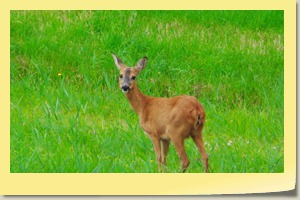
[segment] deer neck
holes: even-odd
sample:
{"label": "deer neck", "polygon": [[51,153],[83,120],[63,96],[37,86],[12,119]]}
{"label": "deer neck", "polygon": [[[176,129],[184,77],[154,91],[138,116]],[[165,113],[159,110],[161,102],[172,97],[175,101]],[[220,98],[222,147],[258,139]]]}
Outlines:
{"label": "deer neck", "polygon": [[147,101],[150,97],[147,96],[142,93],[137,86],[137,85],[134,86],[130,92],[126,94],[126,96],[132,107],[136,113],[140,116],[142,113],[147,104],[148,101]]}

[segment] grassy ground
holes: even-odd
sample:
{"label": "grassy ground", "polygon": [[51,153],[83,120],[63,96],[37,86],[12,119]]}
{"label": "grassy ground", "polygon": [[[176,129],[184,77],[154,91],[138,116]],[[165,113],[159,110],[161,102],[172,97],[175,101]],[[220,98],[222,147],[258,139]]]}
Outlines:
{"label": "grassy ground", "polygon": [[[113,52],[131,67],[145,54],[149,58],[147,66],[138,78],[138,85],[145,94],[162,97],[168,97],[183,94],[196,96],[203,105],[207,114],[207,121],[204,131],[204,139],[210,158],[211,171],[220,173],[239,172],[284,172],[283,87],[284,81],[283,76],[284,66],[283,11],[11,11],[11,66],[10,70],[11,172],[157,172],[155,156],[151,141],[143,132],[139,125],[137,116],[118,87],[118,71],[109,52]],[[186,172],[203,172],[202,163],[196,161],[200,154],[191,140],[186,140],[185,145],[191,164]],[[179,159],[172,144],[167,159],[168,172],[179,172]]]}

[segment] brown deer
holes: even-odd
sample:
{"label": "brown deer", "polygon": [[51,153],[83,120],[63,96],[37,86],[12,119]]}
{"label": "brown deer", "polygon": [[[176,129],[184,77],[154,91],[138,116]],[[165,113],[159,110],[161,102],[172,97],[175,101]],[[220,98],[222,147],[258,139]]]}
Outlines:
{"label": "brown deer", "polygon": [[141,127],[150,137],[153,143],[158,165],[158,171],[161,171],[161,167],[166,165],[166,158],[170,142],[172,141],[180,159],[182,169],[184,173],[190,162],[187,156],[184,146],[184,139],[190,137],[193,139],[201,155],[205,172],[208,172],[208,154],[206,153],[202,137],[202,132],[205,121],[205,112],[203,106],[199,103],[195,97],[189,96],[179,96],[171,98],[157,98],[144,95],[139,89],[137,85],[136,78],[140,72],[144,69],[147,61],[147,57],[143,57],[134,67],[127,67],[117,56],[112,53],[113,58],[116,65],[120,72],[119,85],[135,112],[138,114]]}

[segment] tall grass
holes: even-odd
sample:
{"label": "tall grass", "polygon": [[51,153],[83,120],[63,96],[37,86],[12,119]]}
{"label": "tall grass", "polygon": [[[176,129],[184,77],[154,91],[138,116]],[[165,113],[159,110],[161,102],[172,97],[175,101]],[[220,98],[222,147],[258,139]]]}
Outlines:
{"label": "tall grass", "polygon": [[[115,67],[110,52],[115,52],[127,65],[132,66],[146,54],[149,59],[146,69],[138,76],[138,85],[145,94],[161,97],[169,97],[182,94],[194,95],[203,104],[207,114],[207,120],[204,131],[204,139],[210,158],[211,171],[220,173],[237,172],[283,172],[284,133],[283,128],[283,97],[284,93],[283,64],[283,11],[11,11],[11,67],[10,71],[11,133],[10,141],[11,149],[11,172],[84,172],[88,173],[127,172],[157,172],[154,152],[151,141],[144,134],[139,125],[137,116],[118,87],[118,71]],[[195,160],[200,156],[191,139],[184,142],[191,162],[187,172],[203,172],[202,164]],[[179,172],[179,159],[172,144],[167,159],[167,172]]]}

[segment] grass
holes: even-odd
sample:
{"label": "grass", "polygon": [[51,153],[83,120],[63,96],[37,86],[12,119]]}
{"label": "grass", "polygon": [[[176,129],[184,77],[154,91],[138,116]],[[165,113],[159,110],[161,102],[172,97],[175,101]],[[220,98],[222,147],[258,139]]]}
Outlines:
{"label": "grass", "polygon": [[[204,138],[207,151],[210,155],[211,172],[222,173],[271,173],[284,172],[284,133],[283,126],[284,66],[283,11],[11,11],[11,26],[10,111],[11,134],[10,139],[10,172],[37,172],[54,173],[77,172],[90,173],[157,172],[155,156],[151,141],[140,128],[137,116],[118,87],[118,71],[113,62],[110,52],[114,52],[130,67],[146,54],[149,58],[147,66],[138,78],[138,85],[145,94],[160,97],[169,97],[182,94],[194,95],[203,105],[207,114],[207,121],[204,131]],[[185,144],[188,156],[192,162],[187,172],[203,172],[203,165],[195,160],[200,156],[192,140],[186,140]],[[179,159],[171,143],[167,161],[167,172],[179,172]]]}

